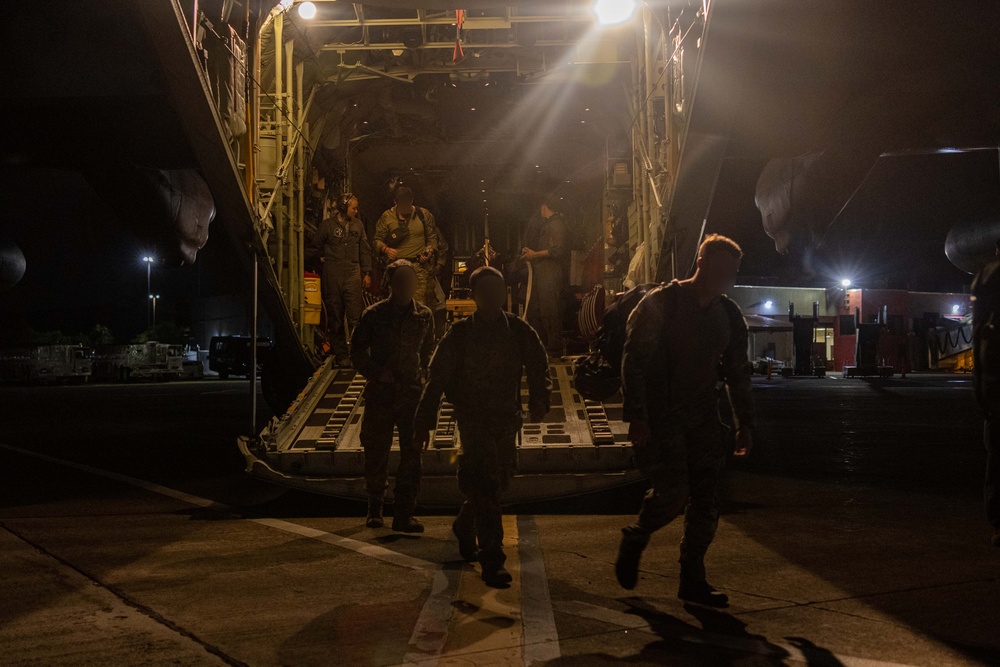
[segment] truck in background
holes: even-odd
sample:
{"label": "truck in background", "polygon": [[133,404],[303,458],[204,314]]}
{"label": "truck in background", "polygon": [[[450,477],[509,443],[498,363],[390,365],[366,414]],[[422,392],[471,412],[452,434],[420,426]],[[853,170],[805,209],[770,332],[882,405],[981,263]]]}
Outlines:
{"label": "truck in background", "polygon": [[82,345],[49,345],[32,348],[11,349],[0,352],[0,381],[30,384],[41,383],[84,383],[90,379],[92,371],[91,351]]}

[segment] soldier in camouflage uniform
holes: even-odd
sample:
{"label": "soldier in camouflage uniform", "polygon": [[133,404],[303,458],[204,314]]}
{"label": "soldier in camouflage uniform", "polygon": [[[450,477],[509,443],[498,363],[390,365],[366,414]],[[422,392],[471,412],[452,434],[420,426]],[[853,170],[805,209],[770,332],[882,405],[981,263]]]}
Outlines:
{"label": "soldier in camouflage uniform", "polygon": [[413,299],[417,281],[413,267],[404,260],[397,260],[388,266],[386,271],[390,287],[390,296],[365,310],[352,338],[351,352],[353,365],[368,380],[364,392],[365,408],[360,437],[365,457],[364,469],[369,500],[366,526],[373,528],[383,527],[382,508],[384,494],[387,488],[388,460],[395,426],[399,433],[400,459],[395,482],[393,529],[402,532],[423,532],[423,526],[413,515],[421,474],[421,450],[413,447],[413,419],[434,344],[433,316],[430,310]]}
{"label": "soldier in camouflage uniform", "polygon": [[533,422],[541,421],[550,406],[551,383],[546,352],[534,330],[525,322],[502,310],[506,297],[506,285],[502,274],[492,267],[480,267],[470,276],[470,285],[477,307],[476,313],[468,319],[456,323],[442,339],[431,362],[429,377],[417,411],[414,430],[420,446],[426,447],[435,422],[441,396],[444,392],[452,404],[461,438],[461,452],[458,464],[458,485],[466,499],[453,526],[463,559],[480,561],[483,581],[492,586],[503,586],[511,581],[511,575],[504,569],[503,534],[500,494],[507,486],[516,466],[516,441],[521,425],[521,404],[520,389],[522,372],[526,372],[529,392],[529,411]]}
{"label": "soldier in camouflage uniform", "polygon": [[974,380],[977,399],[984,415],[984,442],[988,453],[984,495],[987,519],[993,529],[992,545],[1000,548],[1000,239],[996,244],[996,261],[989,263],[977,276],[973,285],[973,334]]}
{"label": "soldier in camouflage uniform", "polygon": [[434,274],[439,271],[439,257],[443,254],[439,245],[439,231],[433,215],[427,209],[413,205],[413,193],[408,187],[399,187],[395,194],[395,206],[385,211],[376,223],[374,242],[376,252],[390,262],[401,258],[412,263],[418,279],[417,289],[414,297],[418,303],[434,309],[436,302],[436,291],[433,287]]}
{"label": "soldier in camouflage uniform", "polygon": [[334,206],[334,214],[320,223],[313,244],[319,252],[322,265],[322,275],[321,288],[327,316],[327,329],[332,353],[341,366],[349,366],[348,339],[357,323],[363,309],[363,289],[371,288],[371,252],[364,226],[358,218],[358,199],[350,194],[339,195]]}
{"label": "soldier in camouflage uniform", "polygon": [[641,554],[653,533],[684,512],[684,534],[680,549],[681,577],[678,595],[681,599],[713,606],[725,606],[729,599],[706,582],[704,557],[716,531],[719,516],[717,489],[728,446],[718,411],[720,377],[728,389],[738,431],[736,455],[746,455],[750,448],[754,417],[751,400],[750,367],[747,357],[747,327],[738,307],[723,295],[734,283],[743,252],[730,239],[713,235],[706,238],[699,251],[698,270],[692,279],[655,288],[642,299],[629,318],[623,360],[624,419],[630,424],[629,433],[638,466],[651,482],[636,522],[624,530],[615,570],[620,584],[627,589],[635,588]]}

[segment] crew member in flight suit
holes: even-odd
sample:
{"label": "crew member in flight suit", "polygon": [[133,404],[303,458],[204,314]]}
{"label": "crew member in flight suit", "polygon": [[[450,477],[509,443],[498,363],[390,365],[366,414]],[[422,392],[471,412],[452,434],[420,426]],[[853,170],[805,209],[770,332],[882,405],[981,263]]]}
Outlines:
{"label": "crew member in flight suit", "polygon": [[562,332],[562,313],[563,295],[567,278],[566,263],[567,255],[566,224],[562,215],[554,209],[559,205],[554,197],[548,195],[540,206],[541,224],[529,230],[530,234],[526,236],[526,247],[522,249],[521,259],[530,263],[533,271],[531,293],[529,297],[526,319],[538,333],[549,355],[559,357],[565,353]]}
{"label": "crew member in flight suit", "polygon": [[421,449],[414,447],[413,420],[435,341],[433,313],[413,299],[418,279],[412,265],[404,260],[396,260],[386,268],[390,291],[390,297],[366,308],[352,338],[351,357],[354,367],[368,380],[364,391],[365,407],[360,437],[364,452],[364,471],[369,500],[366,526],[372,528],[383,527],[382,509],[384,494],[387,488],[388,462],[394,427],[399,430],[400,460],[395,482],[393,530],[414,533],[423,532],[423,525],[413,516],[421,475]]}
{"label": "crew member in flight suit", "polygon": [[342,367],[350,366],[347,341],[363,310],[363,289],[371,288],[371,253],[363,223],[356,217],[358,213],[358,199],[353,195],[348,193],[338,196],[334,208],[334,215],[323,220],[320,224],[313,242],[318,251],[322,265],[322,293],[326,308],[327,328],[332,353]]}
{"label": "crew member in flight suit", "polygon": [[988,264],[977,276],[973,285],[973,333],[974,379],[976,397],[984,415],[984,443],[988,453],[984,493],[987,519],[993,530],[992,545],[1000,548],[1000,239],[996,243],[996,260]]}
{"label": "crew member in flight suit", "polygon": [[453,405],[461,442],[457,473],[459,488],[466,498],[453,527],[462,557],[469,561],[479,559],[483,581],[492,586],[502,586],[511,581],[511,576],[504,567],[503,534],[500,495],[507,486],[516,466],[516,443],[522,420],[521,384],[522,370],[526,373],[529,392],[529,410],[532,422],[540,422],[549,409],[552,383],[545,351],[537,335],[528,324],[503,310],[506,299],[506,287],[503,275],[493,267],[481,267],[472,273],[469,283],[478,310],[470,317],[455,323],[441,340],[431,361],[429,377],[418,407],[414,427],[416,444],[422,448],[427,446],[443,392]]}
{"label": "crew member in flight suit", "polygon": [[624,529],[615,569],[618,581],[626,590],[636,587],[640,557],[652,534],[684,512],[684,532],[680,547],[681,572],[678,598],[711,606],[726,606],[729,599],[706,582],[704,557],[716,531],[719,515],[717,492],[721,472],[731,441],[719,418],[719,380],[724,381],[729,393],[737,429],[735,455],[744,457],[751,448],[754,413],[752,404],[747,325],[737,305],[723,295],[735,283],[742,252],[737,244],[728,238],[711,234],[700,247],[695,277],[655,288],[640,301],[628,320],[622,367],[624,420],[629,422],[629,434],[638,468],[649,478],[652,487],[646,494],[636,523]]}
{"label": "crew member in flight suit", "polygon": [[411,190],[403,185],[395,191],[395,205],[384,212],[377,222],[374,237],[375,251],[388,262],[404,259],[412,263],[418,278],[417,290],[414,298],[420,303],[434,309],[437,298],[433,283],[434,275],[439,269],[439,231],[433,215],[426,209],[413,204],[414,198]]}

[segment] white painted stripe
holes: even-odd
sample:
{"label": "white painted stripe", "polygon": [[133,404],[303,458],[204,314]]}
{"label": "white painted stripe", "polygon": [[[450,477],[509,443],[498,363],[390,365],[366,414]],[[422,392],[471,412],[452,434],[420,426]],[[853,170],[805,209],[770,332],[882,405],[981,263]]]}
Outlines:
{"label": "white painted stripe", "polygon": [[538,531],[533,516],[517,516],[517,523],[519,538],[518,545],[521,582],[521,605],[524,643],[523,652],[524,663],[526,666],[560,658],[560,650],[558,638]]}
{"label": "white painted stripe", "polygon": [[[819,655],[807,655],[799,648],[786,643],[704,632],[696,635],[692,635],[680,633],[670,634],[670,638],[685,642],[738,650],[743,652],[785,659],[817,666],[828,665],[832,667],[914,667],[903,664],[842,655],[824,652]],[[595,620],[625,628],[649,633],[661,637],[665,635],[664,629],[654,630],[645,619],[640,616],[579,601],[561,601],[555,603],[555,609],[562,613]]]}
{"label": "white painted stripe", "polygon": [[430,593],[423,606],[419,615],[409,642],[410,647],[404,658],[404,665],[418,664],[433,667],[437,665],[448,638],[448,631],[454,609],[452,604],[457,593],[462,568],[449,568],[435,572]]}
{"label": "white painted stripe", "polygon": [[[243,517],[248,521],[284,532],[311,539],[342,548],[372,558],[410,569],[431,572],[439,568],[437,564],[378,546],[279,519]],[[0,448],[123,483],[195,506],[220,512],[239,515],[238,510],[228,505],[196,496],[151,482],[117,473],[23,449],[0,443]]]}

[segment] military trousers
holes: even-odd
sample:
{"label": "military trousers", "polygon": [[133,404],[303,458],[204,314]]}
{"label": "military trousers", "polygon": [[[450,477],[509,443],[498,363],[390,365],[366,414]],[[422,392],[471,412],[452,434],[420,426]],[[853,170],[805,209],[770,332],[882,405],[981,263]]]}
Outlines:
{"label": "military trousers", "polygon": [[395,478],[394,501],[396,516],[411,516],[415,508],[416,498],[419,491],[422,471],[421,451],[413,447],[413,422],[421,390],[419,386],[405,386],[369,381],[364,393],[365,409],[361,427],[360,438],[364,453],[364,471],[367,492],[370,499],[381,501],[388,487],[388,466],[394,428],[398,430],[400,458]]}
{"label": "military trousers", "polygon": [[564,352],[564,343],[562,333],[563,279],[561,267],[550,261],[544,261],[533,264],[532,291],[528,304],[526,319],[538,334],[549,355],[561,356]]}
{"label": "military trousers", "polygon": [[1000,529],[1000,418],[987,418],[984,423],[984,442],[987,452],[987,467],[984,488],[984,496],[987,519],[994,529]]}
{"label": "military trousers", "polygon": [[349,357],[348,341],[359,320],[364,307],[361,278],[357,266],[345,267],[328,260],[323,263],[322,274],[322,294],[326,310],[327,331],[332,352],[343,360]]}
{"label": "military trousers", "polygon": [[652,484],[645,496],[636,522],[624,531],[639,541],[648,540],[649,535],[670,523],[675,518],[684,513],[684,532],[680,547],[681,577],[691,581],[705,581],[704,557],[716,533],[719,517],[718,486],[726,457],[725,428],[720,421],[717,408],[695,409],[679,414],[675,411],[651,424],[650,438],[645,446],[635,449],[636,464]]}
{"label": "military trousers", "polygon": [[455,524],[456,531],[465,535],[476,534],[479,550],[479,560],[487,569],[502,566],[506,559],[503,549],[503,533],[501,497],[516,469],[516,440],[520,425],[518,420],[508,420],[465,418],[459,414],[457,420],[461,441],[461,452],[459,456],[457,474],[459,488],[465,497]]}

